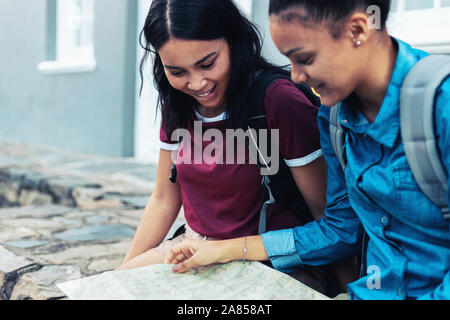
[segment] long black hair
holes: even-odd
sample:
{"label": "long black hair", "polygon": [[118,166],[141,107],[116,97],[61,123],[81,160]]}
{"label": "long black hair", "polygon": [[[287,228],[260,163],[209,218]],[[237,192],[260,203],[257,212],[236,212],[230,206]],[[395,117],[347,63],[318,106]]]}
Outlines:
{"label": "long black hair", "polygon": [[[172,38],[187,40],[213,40],[225,38],[230,46],[231,64],[230,78],[227,88],[225,100],[229,127],[239,128],[242,118],[246,115],[245,108],[245,98],[242,92],[247,87],[249,78],[253,72],[262,69],[272,69],[289,75],[289,73],[271,64],[261,56],[262,44],[261,36],[257,28],[238,8],[232,0],[153,0],[140,37],[140,44],[146,51],[140,65],[141,81],[143,77],[143,68],[149,54],[153,53],[155,57],[153,69],[153,74],[156,88],[159,93],[159,104],[162,114],[164,131],[170,136],[171,132],[178,128],[187,128],[189,124],[194,118],[194,111],[198,103],[194,98],[175,89],[171,86],[166,76],[158,50]],[[143,44],[143,35],[146,39]]]}

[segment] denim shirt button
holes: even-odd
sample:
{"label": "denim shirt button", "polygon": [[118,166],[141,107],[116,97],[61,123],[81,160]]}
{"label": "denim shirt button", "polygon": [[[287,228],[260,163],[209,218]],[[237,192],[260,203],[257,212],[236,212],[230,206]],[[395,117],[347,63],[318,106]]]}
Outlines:
{"label": "denim shirt button", "polygon": [[387,216],[383,216],[381,219],[381,223],[384,225],[387,225],[389,222],[389,218]]}

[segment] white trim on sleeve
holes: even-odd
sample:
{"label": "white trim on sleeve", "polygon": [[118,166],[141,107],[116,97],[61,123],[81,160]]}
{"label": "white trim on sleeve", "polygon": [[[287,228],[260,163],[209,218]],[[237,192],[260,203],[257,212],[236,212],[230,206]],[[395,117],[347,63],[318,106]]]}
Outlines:
{"label": "white trim on sleeve", "polygon": [[160,149],[162,149],[168,151],[175,151],[179,149],[181,145],[181,143],[171,144],[160,141]]}
{"label": "white trim on sleeve", "polygon": [[305,166],[311,163],[319,158],[324,155],[323,154],[322,149],[320,149],[305,157],[296,159],[288,160],[284,160],[288,167],[298,167]]}

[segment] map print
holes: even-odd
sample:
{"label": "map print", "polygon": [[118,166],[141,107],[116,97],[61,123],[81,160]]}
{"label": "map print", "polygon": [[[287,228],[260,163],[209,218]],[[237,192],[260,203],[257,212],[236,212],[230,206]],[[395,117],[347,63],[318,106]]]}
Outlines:
{"label": "map print", "polygon": [[266,266],[258,262],[246,262],[237,261],[218,265],[197,272],[192,271],[182,274],[172,272],[172,265],[154,265],[138,269],[106,272],[98,275],[58,284],[59,289],[63,291],[71,300],[328,300],[329,298],[304,285],[287,275]]}

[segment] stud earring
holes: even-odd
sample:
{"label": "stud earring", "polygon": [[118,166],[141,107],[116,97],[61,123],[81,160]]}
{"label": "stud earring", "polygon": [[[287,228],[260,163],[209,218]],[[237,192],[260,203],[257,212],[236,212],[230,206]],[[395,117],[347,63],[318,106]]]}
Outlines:
{"label": "stud earring", "polygon": [[361,40],[357,40],[355,43],[355,46],[358,47],[362,45],[362,41]]}

